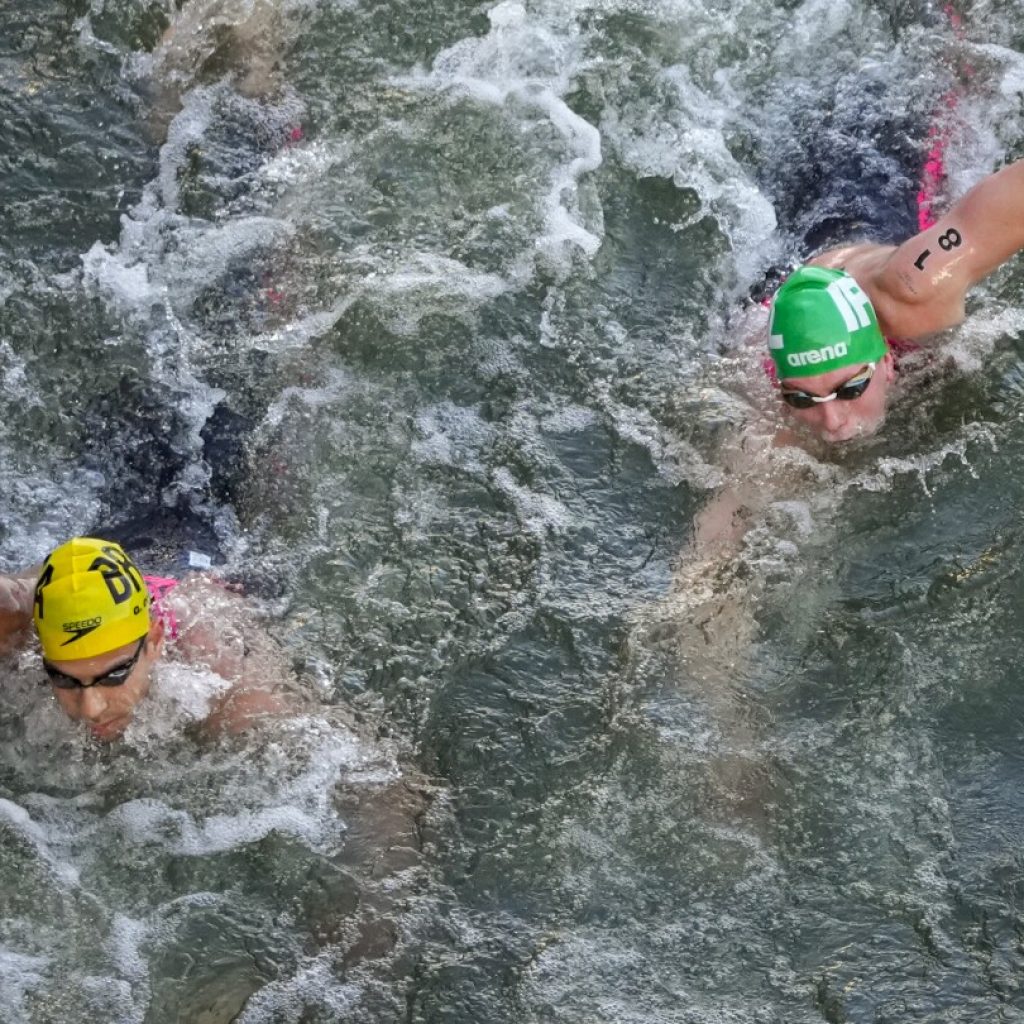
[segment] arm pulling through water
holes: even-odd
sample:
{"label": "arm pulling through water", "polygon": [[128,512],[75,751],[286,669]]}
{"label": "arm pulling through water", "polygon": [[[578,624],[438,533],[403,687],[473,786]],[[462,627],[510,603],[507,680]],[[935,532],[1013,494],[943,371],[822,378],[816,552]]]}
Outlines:
{"label": "arm pulling through water", "polygon": [[989,176],[973,187],[937,223],[895,248],[876,273],[874,284],[880,295],[883,315],[890,320],[893,304],[910,308],[923,328],[919,333],[941,330],[955,325],[963,319],[965,295],[971,287],[990,274],[1024,246],[1024,161],[1018,161]]}

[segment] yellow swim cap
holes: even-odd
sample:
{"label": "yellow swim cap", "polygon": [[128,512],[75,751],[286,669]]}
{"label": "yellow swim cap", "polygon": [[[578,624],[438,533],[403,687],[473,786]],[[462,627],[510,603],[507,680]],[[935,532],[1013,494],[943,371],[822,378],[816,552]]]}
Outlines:
{"label": "yellow swim cap", "polygon": [[70,540],[53,551],[44,562],[35,589],[34,619],[44,655],[48,660],[71,660],[97,656],[140,639],[150,628],[150,595],[140,572],[118,543],[80,536]]}

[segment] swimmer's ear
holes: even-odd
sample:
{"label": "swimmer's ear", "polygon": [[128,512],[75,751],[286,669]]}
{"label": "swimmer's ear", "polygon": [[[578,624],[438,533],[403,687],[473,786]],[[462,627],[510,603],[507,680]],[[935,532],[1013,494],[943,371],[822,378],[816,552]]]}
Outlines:
{"label": "swimmer's ear", "polygon": [[151,625],[147,638],[146,647],[152,651],[156,656],[161,652],[165,629],[164,620],[160,617],[155,617]]}
{"label": "swimmer's ear", "polygon": [[896,375],[895,358],[890,350],[883,357],[882,362],[886,381],[891,384],[894,380]]}

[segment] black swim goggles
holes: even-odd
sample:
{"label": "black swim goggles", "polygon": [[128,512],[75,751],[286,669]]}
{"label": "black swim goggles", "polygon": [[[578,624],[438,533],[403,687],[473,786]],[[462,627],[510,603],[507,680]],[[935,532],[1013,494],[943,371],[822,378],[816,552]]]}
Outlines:
{"label": "black swim goggles", "polygon": [[862,396],[870,385],[877,363],[871,362],[855,375],[827,395],[819,396],[796,389],[791,390],[784,388],[780,389],[782,400],[792,407],[799,409],[809,409],[819,404],[835,400],[852,401]]}
{"label": "black swim goggles", "polygon": [[51,684],[58,688],[70,690],[80,688],[87,688],[94,685],[109,686],[119,686],[125,683],[136,665],[141,654],[148,635],[144,634],[140,639],[135,652],[130,659],[117,665],[101,675],[94,677],[90,683],[84,683],[74,677],[64,674],[44,659],[43,667]]}

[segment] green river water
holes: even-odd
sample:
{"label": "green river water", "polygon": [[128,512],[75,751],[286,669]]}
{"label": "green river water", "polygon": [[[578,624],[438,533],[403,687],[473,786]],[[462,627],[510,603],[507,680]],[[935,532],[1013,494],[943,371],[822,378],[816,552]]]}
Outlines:
{"label": "green river water", "polygon": [[182,667],[164,666],[160,692],[129,739],[102,750],[59,716],[32,651],[4,666],[0,736],[0,1022],[543,1024],[769,1024],[1024,1021],[1024,691],[1019,653],[1024,635],[1024,367],[1024,262],[1011,263],[972,293],[967,319],[930,364],[910,375],[883,435],[835,455],[773,452],[752,469],[763,502],[738,548],[710,562],[691,546],[693,516],[731,482],[730,445],[758,426],[772,395],[756,364],[764,311],[748,297],[830,232],[871,220],[902,231],[933,124],[949,133],[947,192],[955,194],[1024,149],[1024,6],[1017,0],[939,4],[858,0],[532,0],[497,4],[400,0],[187,0],[183,9],[157,0],[7,1],[0,37],[0,569],[29,565],[70,534],[118,528],[144,568],[177,573],[185,550],[202,550],[259,597],[311,700],[308,714],[229,744],[202,745],[185,729],[202,681]]}

